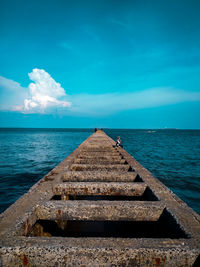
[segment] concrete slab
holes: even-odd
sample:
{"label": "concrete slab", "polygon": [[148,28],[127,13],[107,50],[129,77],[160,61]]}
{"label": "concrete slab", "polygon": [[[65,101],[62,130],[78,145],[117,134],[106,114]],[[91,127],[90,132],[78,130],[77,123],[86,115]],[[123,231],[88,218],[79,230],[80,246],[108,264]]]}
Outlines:
{"label": "concrete slab", "polygon": [[94,182],[92,181],[101,182],[115,182],[113,181],[120,182],[134,182],[136,179],[138,175],[137,173],[133,172],[123,172],[111,171],[113,172],[107,171],[67,171],[69,172],[64,172],[62,176],[62,181],[65,182],[73,181],[86,182]]}

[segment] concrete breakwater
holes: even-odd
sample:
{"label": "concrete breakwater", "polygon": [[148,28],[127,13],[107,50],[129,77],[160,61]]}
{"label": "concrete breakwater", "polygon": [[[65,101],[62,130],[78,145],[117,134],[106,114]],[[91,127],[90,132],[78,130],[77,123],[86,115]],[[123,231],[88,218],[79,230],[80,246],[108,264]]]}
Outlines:
{"label": "concrete breakwater", "polygon": [[102,131],[97,131],[79,146],[74,152],[30,189],[28,193],[23,196],[0,216],[0,266],[102,266],[198,266],[200,259],[200,216],[196,213],[153,176],[123,149],[114,147],[115,142]]}

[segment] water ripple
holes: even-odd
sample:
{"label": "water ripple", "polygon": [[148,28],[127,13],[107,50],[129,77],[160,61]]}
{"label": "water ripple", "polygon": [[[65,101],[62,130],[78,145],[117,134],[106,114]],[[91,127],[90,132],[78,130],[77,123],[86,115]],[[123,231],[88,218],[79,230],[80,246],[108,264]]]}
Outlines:
{"label": "water ripple", "polygon": [[129,153],[145,167],[151,171],[155,176],[197,212],[200,214],[200,159],[200,130],[157,130],[153,131],[147,130],[108,130],[105,131],[115,140],[117,136],[121,136],[124,147]]}

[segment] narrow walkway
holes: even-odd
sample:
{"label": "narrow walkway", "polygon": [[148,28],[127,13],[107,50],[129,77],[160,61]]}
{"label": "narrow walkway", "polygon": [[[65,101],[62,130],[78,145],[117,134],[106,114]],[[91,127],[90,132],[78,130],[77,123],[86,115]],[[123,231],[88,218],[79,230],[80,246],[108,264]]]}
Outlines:
{"label": "narrow walkway", "polygon": [[59,165],[44,177],[23,196],[0,216],[0,266],[118,266],[198,266],[200,251],[200,216],[197,214],[160,182],[123,149],[115,147],[115,142],[102,131],[97,131],[86,140],[68,157]]}

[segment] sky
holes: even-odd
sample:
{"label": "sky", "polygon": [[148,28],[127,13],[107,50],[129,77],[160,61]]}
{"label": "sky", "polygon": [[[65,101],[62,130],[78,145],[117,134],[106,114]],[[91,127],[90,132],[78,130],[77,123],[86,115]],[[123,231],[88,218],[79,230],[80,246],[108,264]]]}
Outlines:
{"label": "sky", "polygon": [[161,128],[200,129],[200,0],[194,0],[72,0],[0,0],[0,127],[94,128]]}

